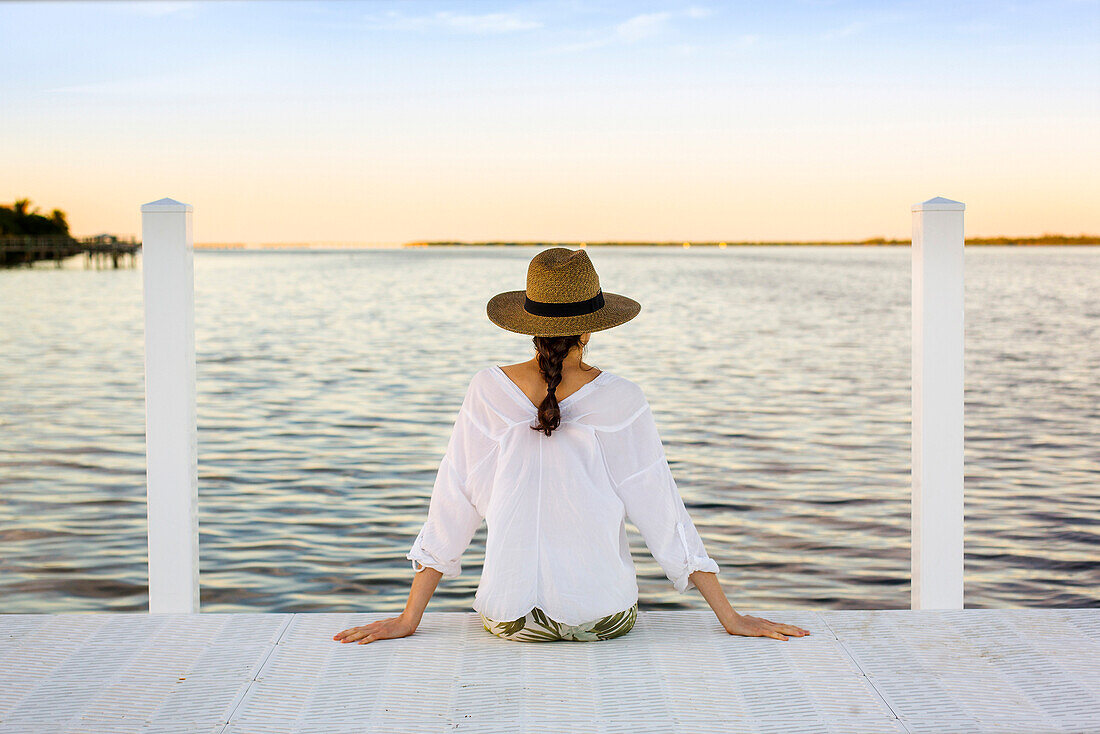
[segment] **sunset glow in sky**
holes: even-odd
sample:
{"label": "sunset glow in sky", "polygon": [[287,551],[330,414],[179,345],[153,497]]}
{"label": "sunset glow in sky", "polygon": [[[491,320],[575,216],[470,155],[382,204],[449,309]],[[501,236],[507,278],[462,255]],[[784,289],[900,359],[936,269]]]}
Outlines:
{"label": "sunset glow in sky", "polygon": [[75,234],[140,233],[140,204],[168,196],[194,205],[195,240],[215,242],[473,240],[811,240],[909,236],[910,204],[939,195],[966,202],[968,236],[1100,233],[1100,4],[1091,1],[862,3],[819,1],[774,3],[418,2],[278,2],[0,3],[0,204],[25,196],[44,210],[65,209]]}

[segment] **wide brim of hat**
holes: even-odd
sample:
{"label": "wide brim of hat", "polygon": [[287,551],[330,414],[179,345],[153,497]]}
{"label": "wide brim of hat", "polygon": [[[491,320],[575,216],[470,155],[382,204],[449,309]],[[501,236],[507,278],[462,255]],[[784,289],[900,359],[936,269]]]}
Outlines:
{"label": "wide brim of hat", "polygon": [[528,313],[524,308],[526,290],[502,292],[489,300],[486,309],[488,318],[495,324],[506,330],[534,336],[569,336],[609,329],[631,320],[640,312],[641,306],[637,301],[619,294],[603,292],[605,305],[596,311],[586,314],[562,317],[541,316]]}

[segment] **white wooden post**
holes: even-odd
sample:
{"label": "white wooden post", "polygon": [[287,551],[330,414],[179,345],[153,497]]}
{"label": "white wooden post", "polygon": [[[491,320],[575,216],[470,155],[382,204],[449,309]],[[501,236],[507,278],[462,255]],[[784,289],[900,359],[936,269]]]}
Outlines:
{"label": "white wooden post", "polygon": [[963,451],[964,367],[964,204],[940,197],[912,205],[912,609],[963,609]]}
{"label": "white wooden post", "polygon": [[142,206],[142,258],[145,323],[145,354],[149,600],[149,612],[192,613],[199,611],[199,557],[197,472],[196,382],[195,375],[192,206],[166,198]]}

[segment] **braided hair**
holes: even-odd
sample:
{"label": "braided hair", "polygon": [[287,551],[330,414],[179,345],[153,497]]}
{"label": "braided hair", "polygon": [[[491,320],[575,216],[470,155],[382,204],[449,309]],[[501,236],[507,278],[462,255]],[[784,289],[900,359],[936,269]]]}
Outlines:
{"label": "braided hair", "polygon": [[538,409],[538,425],[530,426],[533,430],[541,431],[548,436],[560,425],[560,411],[556,394],[556,389],[562,380],[562,365],[566,357],[574,347],[581,347],[582,356],[587,345],[581,342],[581,335],[547,337],[533,336],[539,370],[547,385],[547,394]]}

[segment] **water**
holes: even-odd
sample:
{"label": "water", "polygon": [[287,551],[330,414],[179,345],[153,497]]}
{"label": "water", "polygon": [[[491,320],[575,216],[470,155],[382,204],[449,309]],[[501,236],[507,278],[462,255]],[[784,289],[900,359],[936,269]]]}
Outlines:
{"label": "water", "polygon": [[[528,359],[530,339],[498,329],[484,317],[484,302],[497,291],[522,288],[532,248],[473,248],[313,252],[200,252],[195,255],[202,603],[204,611],[401,611],[413,571],[405,555],[425,517],[431,486],[467,381],[479,367]],[[586,361],[639,382],[653,405],[673,471],[735,608],[905,608],[909,605],[910,335],[908,248],[762,247],[720,249],[590,248],[605,289],[639,299],[643,312],[631,323],[593,336]],[[77,259],[67,268],[0,271],[0,591],[5,612],[140,610],[147,606],[144,485],[143,320],[140,270],[84,271]],[[973,607],[1099,605],[1100,596],[1100,248],[980,248],[966,252],[966,604]],[[630,526],[643,608],[706,608],[701,596],[677,594]],[[486,533],[482,525],[465,556],[463,577],[442,581],[429,609],[467,611],[479,577]]]}

